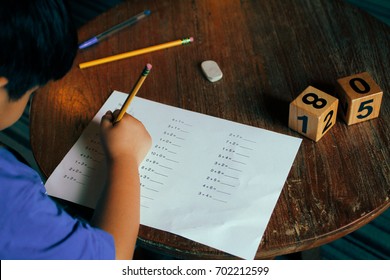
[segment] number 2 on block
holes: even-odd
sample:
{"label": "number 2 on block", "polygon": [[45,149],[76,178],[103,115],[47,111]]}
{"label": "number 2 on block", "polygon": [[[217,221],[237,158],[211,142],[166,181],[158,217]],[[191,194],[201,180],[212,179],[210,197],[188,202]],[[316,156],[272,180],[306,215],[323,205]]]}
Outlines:
{"label": "number 2 on block", "polygon": [[332,119],[334,112],[332,109],[326,116],[324,120],[325,123],[326,121],[326,124],[322,132],[323,135],[332,125],[331,119]]}

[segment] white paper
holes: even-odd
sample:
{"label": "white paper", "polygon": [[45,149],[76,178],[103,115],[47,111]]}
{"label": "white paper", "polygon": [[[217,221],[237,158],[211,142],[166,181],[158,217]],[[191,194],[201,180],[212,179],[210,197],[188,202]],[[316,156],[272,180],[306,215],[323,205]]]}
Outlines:
{"label": "white paper", "polygon": [[[174,233],[245,259],[253,259],[297,152],[301,143],[300,139],[245,125],[173,107],[136,97],[127,111],[143,123],[152,137],[153,143],[152,147],[139,169],[141,181],[141,224]],[[99,139],[99,125],[101,118],[106,111],[120,108],[128,95],[115,90],[47,181],[46,188],[50,195],[74,202],[94,209],[105,180],[105,162]]]}

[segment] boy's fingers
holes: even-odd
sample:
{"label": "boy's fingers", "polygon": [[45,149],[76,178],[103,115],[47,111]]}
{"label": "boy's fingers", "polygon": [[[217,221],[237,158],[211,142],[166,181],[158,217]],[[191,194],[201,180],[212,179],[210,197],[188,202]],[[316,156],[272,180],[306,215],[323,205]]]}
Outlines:
{"label": "boy's fingers", "polygon": [[114,119],[116,119],[120,112],[120,110],[118,109],[116,110],[112,113],[113,120]]}
{"label": "boy's fingers", "polygon": [[113,113],[111,111],[107,111],[105,115],[103,115],[101,120],[101,124],[104,125],[104,123],[108,123],[106,122],[112,123],[113,119]]}

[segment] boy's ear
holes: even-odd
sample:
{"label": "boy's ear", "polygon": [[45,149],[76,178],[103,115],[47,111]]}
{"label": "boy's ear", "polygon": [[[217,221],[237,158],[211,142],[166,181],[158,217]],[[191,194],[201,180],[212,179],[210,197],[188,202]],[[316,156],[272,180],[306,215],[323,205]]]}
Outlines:
{"label": "boy's ear", "polygon": [[8,79],[4,77],[1,77],[0,75],[0,87],[3,87],[7,85],[8,81]]}

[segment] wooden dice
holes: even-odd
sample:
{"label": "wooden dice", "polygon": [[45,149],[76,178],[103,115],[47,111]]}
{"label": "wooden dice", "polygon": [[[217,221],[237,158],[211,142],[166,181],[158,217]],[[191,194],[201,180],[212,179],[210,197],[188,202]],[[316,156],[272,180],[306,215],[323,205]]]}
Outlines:
{"label": "wooden dice", "polygon": [[367,72],[362,73],[342,78],[337,80],[338,92],[338,96],[340,100],[340,108],[339,113],[348,125],[350,125],[372,119],[378,117],[382,100],[383,93],[381,89]]}
{"label": "wooden dice", "polygon": [[311,86],[309,86],[293,101],[290,103],[289,124],[290,128],[317,142],[335,123],[336,121],[338,105],[338,99],[330,95]]}

